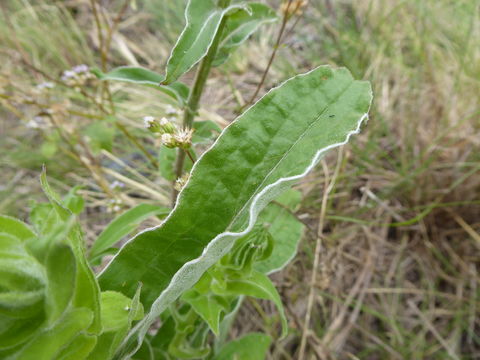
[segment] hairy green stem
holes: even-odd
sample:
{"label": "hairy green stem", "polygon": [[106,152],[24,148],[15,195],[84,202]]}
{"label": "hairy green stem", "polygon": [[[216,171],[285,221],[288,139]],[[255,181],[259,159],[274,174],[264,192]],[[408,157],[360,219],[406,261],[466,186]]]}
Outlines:
{"label": "hairy green stem", "polygon": [[[220,24],[216,35],[206,55],[200,64],[199,68],[197,71],[195,80],[192,91],[190,93],[185,110],[182,124],[184,128],[191,128],[198,109],[200,100],[207,80],[214,60],[216,56],[222,35],[226,22],[226,17],[224,17]],[[175,174],[176,178],[180,178],[182,176],[186,153],[180,149],[177,152],[177,156],[175,166]],[[179,192],[172,187],[172,206],[175,204],[178,193]],[[221,0],[219,5],[224,8],[230,4],[231,0]]]}

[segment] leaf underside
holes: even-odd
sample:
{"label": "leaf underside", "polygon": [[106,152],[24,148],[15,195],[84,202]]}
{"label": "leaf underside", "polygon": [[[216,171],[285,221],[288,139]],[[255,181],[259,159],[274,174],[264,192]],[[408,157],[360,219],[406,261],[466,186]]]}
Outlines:
{"label": "leaf underside", "polygon": [[270,92],[223,131],[214,146],[201,157],[194,166],[188,183],[180,194],[175,208],[161,226],[144,231],[126,244],[99,277],[102,289],[119,291],[132,298],[139,282],[143,283],[141,299],[146,309],[150,309],[150,313],[137,325],[132,334],[139,330],[139,340],[143,337],[148,327],[166,307],[194,284],[206,270],[222,257],[231,247],[235,239],[249,232],[255,223],[259,212],[274,198],[308,173],[324,154],[328,150],[347,143],[351,135],[359,132],[362,121],[366,119],[372,97],[370,83],[354,80],[348,70],[321,66],[308,73],[294,77]]}

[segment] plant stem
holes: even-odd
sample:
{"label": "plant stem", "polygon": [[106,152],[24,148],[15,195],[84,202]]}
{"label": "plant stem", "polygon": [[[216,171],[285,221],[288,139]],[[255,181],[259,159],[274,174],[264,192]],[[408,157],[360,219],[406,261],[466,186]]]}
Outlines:
{"label": "plant stem", "polygon": [[287,23],[290,18],[289,13],[290,6],[292,5],[293,0],[288,0],[287,6],[284,12],[281,27],[277,36],[276,42],[274,46],[270,57],[267,66],[264,71],[260,82],[257,87],[254,93],[248,102],[243,106],[242,110],[244,109],[254,102],[259,92],[263,86],[267,75],[269,71],[275,57],[284,33]]}
{"label": "plant stem", "polygon": [[[200,64],[199,68],[197,71],[195,80],[192,91],[190,93],[185,110],[183,120],[183,127],[188,129],[192,127],[199,105],[200,100],[214,60],[215,59],[226,21],[226,17],[224,17],[220,24],[216,35],[206,55]],[[178,150],[175,166],[175,174],[176,178],[180,178],[182,176],[186,153],[182,150]],[[172,207],[175,203],[178,193],[179,192],[172,187]],[[221,6],[223,7],[227,7],[231,0],[224,0]]]}

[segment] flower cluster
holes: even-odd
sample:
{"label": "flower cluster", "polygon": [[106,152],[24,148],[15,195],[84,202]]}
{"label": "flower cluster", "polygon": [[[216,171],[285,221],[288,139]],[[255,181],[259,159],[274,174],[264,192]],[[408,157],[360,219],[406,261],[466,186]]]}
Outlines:
{"label": "flower cluster", "polygon": [[62,75],[61,79],[66,85],[76,87],[84,85],[90,80],[95,79],[95,76],[90,72],[90,68],[87,65],[83,64],[82,65],[78,65],[69,70],[65,70]]}
{"label": "flower cluster", "polygon": [[108,202],[107,208],[107,212],[110,213],[117,213],[121,211],[124,205],[122,201],[118,199],[110,199]]}
{"label": "flower cluster", "polygon": [[186,129],[188,128],[179,129],[170,121],[164,117],[158,120],[151,116],[147,116],[143,118],[143,120],[146,128],[153,133],[160,135],[162,144],[168,148],[177,148],[187,149],[191,147],[191,142],[193,133],[193,129]]}

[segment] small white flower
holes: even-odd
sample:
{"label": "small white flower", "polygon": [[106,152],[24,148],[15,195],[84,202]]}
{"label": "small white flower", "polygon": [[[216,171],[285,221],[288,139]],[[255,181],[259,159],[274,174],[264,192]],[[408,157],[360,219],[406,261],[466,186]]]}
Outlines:
{"label": "small white flower", "polygon": [[168,133],[164,133],[161,137],[162,144],[168,148],[175,148],[177,145],[174,136]]}
{"label": "small white flower", "polygon": [[33,119],[31,120],[30,121],[26,123],[26,127],[34,129],[37,129],[41,126]]}
{"label": "small white flower", "polygon": [[75,66],[72,68],[73,72],[78,73],[85,73],[89,72],[89,67],[87,65],[83,64]]}
{"label": "small white flower", "polygon": [[150,128],[150,127],[154,126],[155,122],[155,118],[152,116],[146,116],[143,118],[144,124],[144,125],[146,128]]}
{"label": "small white flower", "polygon": [[179,147],[186,149],[190,147],[193,133],[193,129],[187,129],[185,128],[181,130],[176,134],[175,135],[175,139]]}
{"label": "small white flower", "polygon": [[38,84],[36,87],[41,90],[41,89],[52,88],[55,86],[54,83],[50,82],[45,82]]}
{"label": "small white flower", "polygon": [[74,71],[70,70],[65,70],[63,73],[62,78],[61,76],[62,81],[67,81],[76,77],[76,73]]}
{"label": "small white flower", "polygon": [[114,181],[110,184],[110,188],[112,189],[123,188],[125,187],[125,184],[122,182],[116,180]]}

